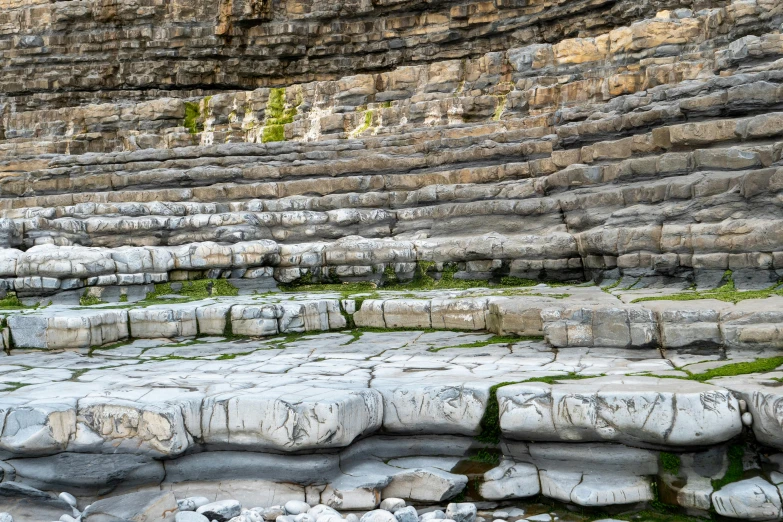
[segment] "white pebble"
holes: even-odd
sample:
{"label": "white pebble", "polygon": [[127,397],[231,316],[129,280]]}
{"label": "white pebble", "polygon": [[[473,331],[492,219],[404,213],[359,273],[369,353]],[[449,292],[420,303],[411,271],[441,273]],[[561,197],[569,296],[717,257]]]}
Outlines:
{"label": "white pebble", "polygon": [[749,412],[744,412],[741,417],[742,423],[746,426],[751,426],[753,422],[753,418],[751,413]]}
{"label": "white pebble", "polygon": [[312,507],[306,503],[302,501],[292,500],[285,503],[284,509],[288,515],[297,515],[307,513]]}
{"label": "white pebble", "polygon": [[59,498],[63,500],[67,503],[72,507],[76,508],[77,506],[77,499],[71,494],[66,492],[62,492],[59,494]]}
{"label": "white pebble", "polygon": [[406,507],[406,503],[403,499],[397,498],[385,498],[380,504],[380,509],[394,513],[396,511],[405,507]]}

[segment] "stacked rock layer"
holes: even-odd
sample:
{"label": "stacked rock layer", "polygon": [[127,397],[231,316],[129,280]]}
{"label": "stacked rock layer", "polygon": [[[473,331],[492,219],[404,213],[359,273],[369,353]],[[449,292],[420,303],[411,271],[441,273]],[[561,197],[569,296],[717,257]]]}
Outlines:
{"label": "stacked rock layer", "polygon": [[586,0],[402,1],[238,0],[0,0],[0,344],[9,356],[0,367],[0,506],[24,521],[63,506],[47,492],[72,491],[79,505],[119,493],[152,491],[269,506],[295,500],[347,510],[373,510],[384,497],[434,505],[461,497],[494,502],[539,496],[584,507],[659,505],[752,520],[783,519],[783,421],[780,392],[783,307],[783,3],[777,0]]}

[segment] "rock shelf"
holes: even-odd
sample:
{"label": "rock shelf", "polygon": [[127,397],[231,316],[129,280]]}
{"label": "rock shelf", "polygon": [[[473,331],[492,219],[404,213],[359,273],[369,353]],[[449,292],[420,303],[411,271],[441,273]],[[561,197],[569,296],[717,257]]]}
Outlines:
{"label": "rock shelf", "polygon": [[[727,511],[720,487],[713,491],[710,480],[724,476],[732,458],[729,451],[747,429],[772,452],[783,450],[782,422],[775,405],[780,402],[779,371],[699,380],[704,371],[733,367],[768,353],[728,349],[722,356],[686,353],[664,356],[659,349],[581,348],[555,349],[542,341],[502,338],[485,333],[423,330],[379,331],[346,330],[251,339],[227,339],[216,335],[189,340],[143,339],[92,351],[57,351],[13,350],[1,369],[3,420],[1,442],[6,480],[45,491],[69,490],[85,502],[134,490],[170,491],[179,497],[199,495],[215,499],[226,491],[245,505],[267,505],[296,498],[347,510],[373,510],[383,497],[403,497],[421,504],[443,502],[458,495],[476,475],[480,478],[475,494],[492,501],[541,496],[582,506],[632,505],[654,500],[657,481],[673,480],[660,457],[674,454],[693,491],[672,494],[680,506]],[[775,491],[777,457],[747,451],[746,457],[770,470],[762,481]],[[480,474],[460,472],[460,462],[470,462],[474,454],[491,463]],[[750,495],[753,488],[739,481],[726,487],[734,499]],[[499,427],[499,440],[488,442],[493,425]]]}

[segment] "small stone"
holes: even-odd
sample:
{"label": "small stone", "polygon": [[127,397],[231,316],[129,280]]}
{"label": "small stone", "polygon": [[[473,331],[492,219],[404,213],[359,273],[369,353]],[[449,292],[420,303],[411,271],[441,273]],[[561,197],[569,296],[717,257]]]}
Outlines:
{"label": "small stone", "polygon": [[383,509],[379,509],[368,512],[361,517],[360,522],[397,522],[395,516],[388,511]]}
{"label": "small stone", "polygon": [[446,518],[445,513],[441,510],[430,511],[419,516],[419,521],[422,522],[434,520],[443,520]]}
{"label": "small stone", "polygon": [[323,504],[318,504],[310,509],[307,513],[317,520],[323,515],[333,515],[340,516],[339,512],[332,508]]}
{"label": "small stone", "polygon": [[527,518],[524,520],[535,522],[550,522],[552,519],[551,515],[547,513],[536,515]]}
{"label": "small stone", "polygon": [[746,412],[742,414],[741,419],[744,426],[751,426],[753,422],[753,417],[751,413],[746,411]]}
{"label": "small stone", "polygon": [[187,511],[181,511],[175,515],[175,522],[210,522],[207,517],[194,511],[189,510]]}
{"label": "small stone", "polygon": [[341,515],[327,514],[323,514],[316,519],[316,522],[343,522],[343,519]]}
{"label": "small stone", "polygon": [[267,508],[262,511],[262,515],[265,521],[270,522],[276,521],[277,517],[285,515],[284,507],[280,506],[273,506],[268,508]]}
{"label": "small stone", "polygon": [[526,511],[522,509],[518,508],[513,508],[509,510],[508,509],[508,514],[509,518],[517,517],[521,517],[525,515]]}
{"label": "small stone", "polygon": [[200,507],[205,505],[209,503],[209,499],[205,497],[196,496],[198,497],[190,497],[183,499],[177,500],[178,510],[181,511],[196,511]]}
{"label": "small stone", "polygon": [[398,522],[418,522],[418,515],[416,509],[412,506],[408,506],[395,510],[393,513],[397,521]]}
{"label": "small stone", "polygon": [[239,502],[235,500],[224,500],[207,504],[202,506],[197,509],[197,513],[204,515],[211,520],[215,520],[218,522],[226,522],[230,519],[241,514],[241,506]]}
{"label": "small stone", "polygon": [[311,509],[310,505],[302,501],[292,500],[285,503],[284,508],[286,514],[291,515],[297,515],[301,514],[306,513]]}
{"label": "small stone", "polygon": [[400,509],[404,508],[406,506],[406,502],[402,499],[398,498],[385,498],[380,504],[380,509],[388,511],[393,513]]}
{"label": "small stone", "polygon": [[738,403],[740,410],[741,413],[745,413],[747,410],[747,403],[744,399],[740,399],[739,398]]}
{"label": "small stone", "polygon": [[474,503],[449,503],[445,513],[447,519],[452,519],[458,522],[475,522],[477,509]]}
{"label": "small stone", "polygon": [[74,496],[69,493],[65,492],[61,492],[58,497],[68,503],[71,507],[76,508],[77,506],[77,500]]}
{"label": "small stone", "polygon": [[494,511],[492,515],[494,519],[505,519],[509,518],[509,513],[505,511]]}

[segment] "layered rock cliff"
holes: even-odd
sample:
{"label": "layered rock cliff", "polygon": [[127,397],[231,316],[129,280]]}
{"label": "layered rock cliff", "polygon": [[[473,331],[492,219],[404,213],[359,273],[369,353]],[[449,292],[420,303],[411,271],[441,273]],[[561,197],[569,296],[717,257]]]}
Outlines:
{"label": "layered rock cliff", "polygon": [[[234,0],[0,0],[0,345],[8,355],[0,366],[0,507],[24,522],[64,509],[92,522],[128,503],[161,507],[195,494],[268,508],[230,518],[234,522],[342,522],[330,509],[369,510],[384,497],[437,506],[461,497],[504,508],[529,497],[592,509],[615,505],[625,519],[644,507],[752,520],[783,520],[783,416],[781,410],[783,231],[783,3],[777,0],[691,1],[646,0],[342,1]],[[322,505],[309,520],[279,507],[288,499]],[[417,522],[383,517],[362,522]],[[63,488],[79,497],[49,497]]]}

